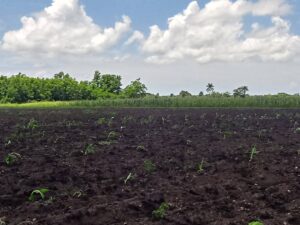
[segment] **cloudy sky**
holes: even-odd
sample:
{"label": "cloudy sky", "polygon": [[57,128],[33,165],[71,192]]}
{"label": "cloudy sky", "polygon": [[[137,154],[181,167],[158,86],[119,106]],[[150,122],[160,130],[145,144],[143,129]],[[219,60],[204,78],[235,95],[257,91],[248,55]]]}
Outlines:
{"label": "cloudy sky", "polygon": [[287,92],[292,93],[300,93],[300,0],[201,0],[197,1],[185,0],[100,0],[0,0],[0,74],[9,75],[22,72],[32,76],[48,77],[60,71],[68,72],[80,80],[91,79],[95,70],[105,73],[112,73],[122,75],[125,86],[129,81],[140,77],[151,92],[164,94],[177,93],[181,90],[187,90],[196,94],[204,90],[208,82],[214,83],[217,91],[230,91],[241,85],[248,85],[252,94]]}

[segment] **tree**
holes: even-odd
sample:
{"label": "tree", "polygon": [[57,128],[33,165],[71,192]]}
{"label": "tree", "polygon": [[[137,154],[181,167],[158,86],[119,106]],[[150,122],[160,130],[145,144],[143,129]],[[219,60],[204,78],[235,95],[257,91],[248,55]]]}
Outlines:
{"label": "tree", "polygon": [[125,97],[134,98],[138,98],[146,96],[146,92],[147,88],[146,88],[145,84],[141,83],[140,78],[136,80],[131,82],[132,83],[124,88],[123,93]]}
{"label": "tree", "polygon": [[94,77],[92,83],[96,88],[100,88],[105,92],[117,94],[120,93],[121,89],[121,76],[108,74],[102,75],[101,75],[99,71],[95,71]]}
{"label": "tree", "polygon": [[246,97],[247,93],[249,90],[247,86],[242,86],[238,88],[233,90],[233,93],[234,97],[242,97],[242,98]]}
{"label": "tree", "polygon": [[208,83],[207,87],[206,85],[207,89],[206,90],[208,94],[212,94],[214,91],[214,85],[212,83]]}
{"label": "tree", "polygon": [[201,91],[200,90],[199,96],[203,96],[205,94]]}
{"label": "tree", "polygon": [[187,91],[182,90],[179,94],[179,96],[184,97],[192,96],[192,94]]}

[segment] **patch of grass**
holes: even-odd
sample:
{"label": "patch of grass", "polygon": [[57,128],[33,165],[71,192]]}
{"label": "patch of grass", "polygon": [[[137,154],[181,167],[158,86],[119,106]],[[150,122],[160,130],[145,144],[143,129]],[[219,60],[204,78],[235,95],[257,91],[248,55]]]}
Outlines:
{"label": "patch of grass", "polygon": [[248,224],[249,225],[264,225],[262,222],[258,221],[253,221]]}
{"label": "patch of grass", "polygon": [[144,163],[144,167],[145,171],[149,173],[153,173],[156,169],[156,167],[154,163],[150,160],[145,160]]}
{"label": "patch of grass", "polygon": [[43,200],[45,200],[45,194],[49,192],[49,189],[43,188],[41,189],[37,189],[32,191],[29,197],[29,201],[34,202],[36,200],[36,196],[38,196]]}
{"label": "patch of grass", "polygon": [[238,107],[261,108],[300,108],[300,96],[290,96],[266,95],[264,96],[248,96],[244,98],[229,97],[197,96],[192,96],[183,98],[181,97],[149,97],[133,99],[108,99],[73,101],[45,102],[36,102],[20,104],[0,104],[0,108],[81,108],[114,107],[118,108],[123,107],[190,107],[206,107],[231,108]]}
{"label": "patch of grass", "polygon": [[4,160],[7,166],[10,166],[14,164],[19,160],[21,159],[21,155],[17,153],[13,152],[14,153],[9,153],[5,158]]}
{"label": "patch of grass", "polygon": [[164,218],[165,218],[167,211],[169,208],[169,204],[164,202],[159,206],[159,208],[153,211],[152,214],[153,218],[159,220],[163,219]]}

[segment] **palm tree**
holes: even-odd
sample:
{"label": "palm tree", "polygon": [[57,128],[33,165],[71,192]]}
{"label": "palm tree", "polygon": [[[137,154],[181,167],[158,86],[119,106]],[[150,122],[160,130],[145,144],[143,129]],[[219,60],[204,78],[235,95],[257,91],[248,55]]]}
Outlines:
{"label": "palm tree", "polygon": [[212,83],[208,83],[207,87],[206,85],[207,89],[206,90],[208,94],[212,94],[214,91],[214,85]]}

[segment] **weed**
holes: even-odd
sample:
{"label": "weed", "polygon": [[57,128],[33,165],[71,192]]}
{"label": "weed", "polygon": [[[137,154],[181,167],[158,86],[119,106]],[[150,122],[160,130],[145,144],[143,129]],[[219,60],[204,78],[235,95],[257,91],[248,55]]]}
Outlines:
{"label": "weed", "polygon": [[107,139],[110,140],[114,140],[118,138],[120,136],[119,133],[115,132],[116,131],[112,131],[108,134]]}
{"label": "weed", "polygon": [[250,152],[250,157],[249,162],[251,162],[254,158],[254,156],[258,153],[256,147],[257,146],[253,146]]}
{"label": "weed", "polygon": [[221,132],[223,133],[223,137],[224,141],[227,137],[231,137],[233,133],[230,131],[225,131]]}
{"label": "weed", "polygon": [[106,124],[106,118],[102,117],[103,118],[99,118],[97,121],[97,122],[99,125],[103,125]]}
{"label": "weed", "polygon": [[264,225],[262,222],[258,221],[253,221],[248,224],[249,225]]}
{"label": "weed", "polygon": [[25,125],[25,129],[33,130],[37,128],[39,127],[37,126],[39,126],[37,121],[33,118],[34,119],[32,119]]}
{"label": "weed", "polygon": [[298,134],[300,134],[300,127],[299,127],[295,129],[295,133]]}
{"label": "weed", "polygon": [[150,160],[145,160],[144,163],[144,168],[146,172],[151,173],[155,171],[156,169],[156,167],[154,163]]}
{"label": "weed", "polygon": [[198,168],[197,172],[199,173],[202,173],[204,170],[203,166],[204,168],[204,162],[203,158],[200,164],[198,164],[197,170]]}
{"label": "weed", "polygon": [[159,206],[159,208],[153,211],[152,214],[152,215],[154,218],[159,220],[164,218],[166,215],[166,213],[169,208],[169,204],[168,204],[164,202]]}
{"label": "weed", "polygon": [[98,144],[104,146],[108,146],[114,143],[116,143],[116,141],[101,141],[97,143],[100,143]]}
{"label": "weed", "polygon": [[141,151],[145,151],[147,149],[142,145],[140,145],[136,147],[136,150]]}
{"label": "weed", "polygon": [[132,180],[136,177],[131,173],[129,173],[129,174],[124,181],[125,186],[126,185],[128,181]]}
{"label": "weed", "polygon": [[49,193],[49,189],[43,188],[41,189],[37,189],[32,191],[29,197],[29,201],[34,202],[36,198],[36,195],[39,195],[42,200],[45,200],[45,195],[48,191]]}
{"label": "weed", "polygon": [[10,166],[12,165],[20,159],[21,159],[21,155],[17,153],[13,152],[14,153],[10,153],[6,156],[4,162],[5,160],[6,165]]}
{"label": "weed", "polygon": [[93,144],[88,144],[84,151],[83,150],[84,155],[90,155],[95,153],[95,150]]}
{"label": "weed", "polygon": [[78,198],[80,198],[83,194],[81,190],[79,191],[74,192],[72,196]]}
{"label": "weed", "polygon": [[1,217],[0,220],[0,225],[6,225],[5,219],[7,219],[5,217]]}

